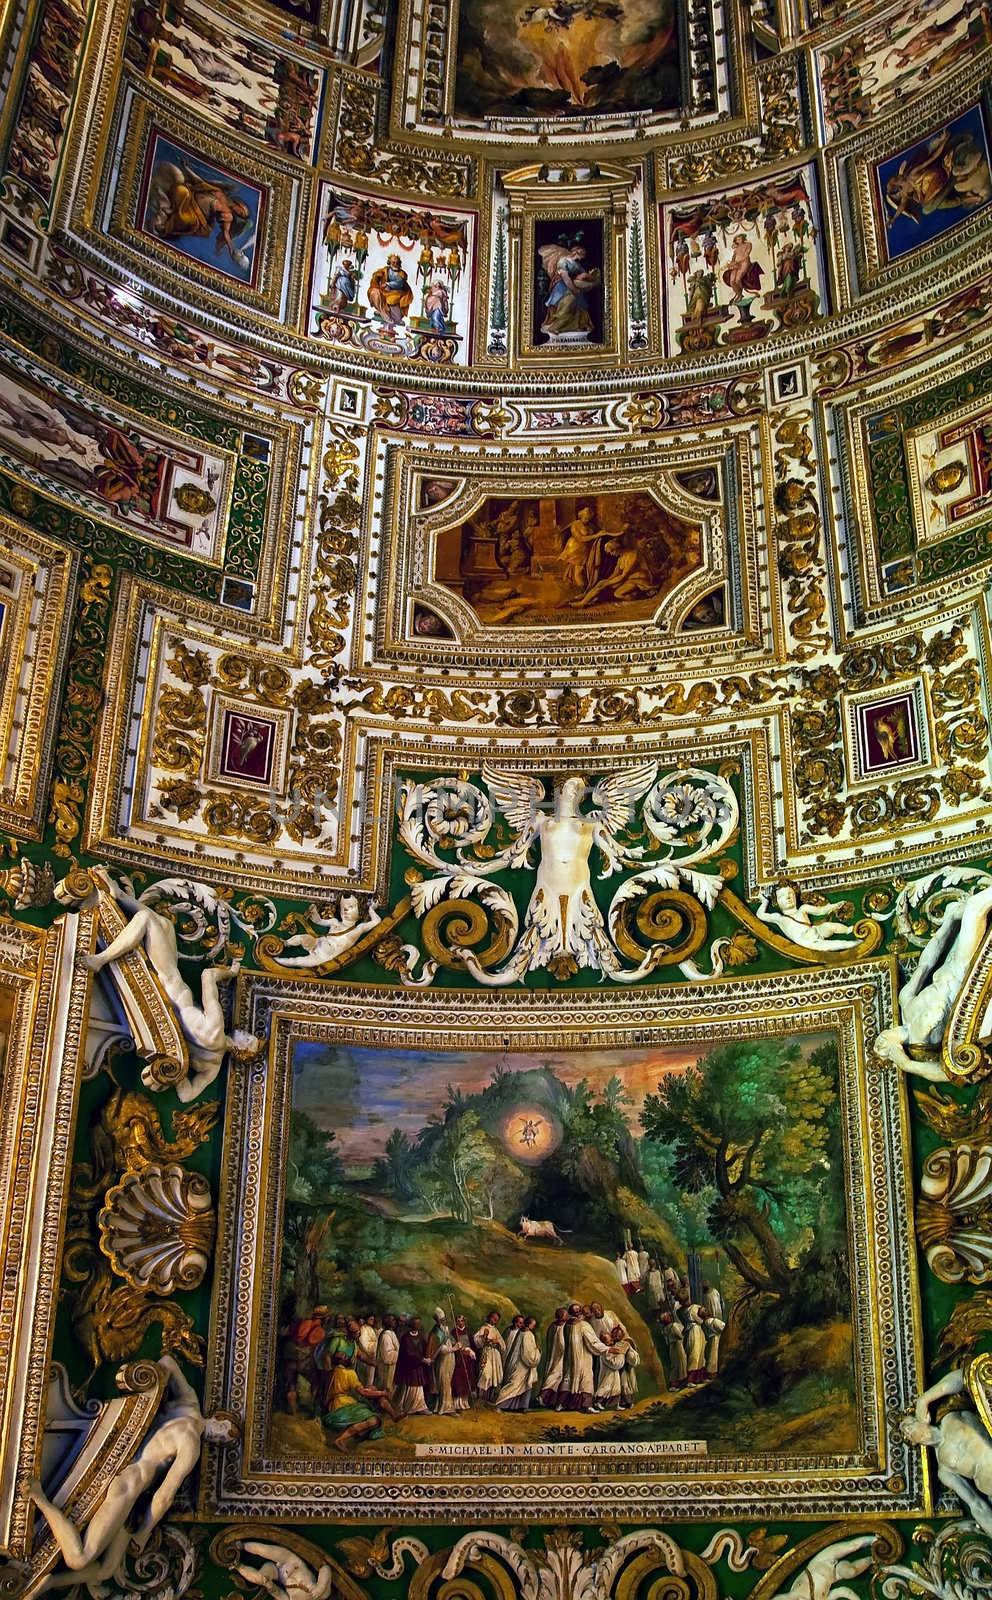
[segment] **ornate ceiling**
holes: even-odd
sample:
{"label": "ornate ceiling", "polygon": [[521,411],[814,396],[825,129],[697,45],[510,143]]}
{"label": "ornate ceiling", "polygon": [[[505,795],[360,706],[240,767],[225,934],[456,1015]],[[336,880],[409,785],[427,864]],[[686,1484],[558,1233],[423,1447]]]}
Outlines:
{"label": "ornate ceiling", "polygon": [[79,1584],[98,1596],[491,1600],[978,1595],[992,1571],[990,984],[989,576],[992,569],[992,16],[981,0],[822,6],[815,0],[12,0],[0,13],[0,722],[3,726],[0,1169],[0,1537],[11,1596]]}

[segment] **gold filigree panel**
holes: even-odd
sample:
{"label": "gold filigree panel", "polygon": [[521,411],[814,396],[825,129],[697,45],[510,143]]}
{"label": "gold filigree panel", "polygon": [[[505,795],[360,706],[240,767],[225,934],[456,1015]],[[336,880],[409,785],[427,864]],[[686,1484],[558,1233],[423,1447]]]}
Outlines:
{"label": "gold filigree panel", "polygon": [[5,753],[0,792],[0,826],[36,838],[41,837],[57,722],[50,710],[59,697],[69,637],[64,621],[70,601],[76,563],[72,554],[52,541],[8,520],[0,528],[3,549],[0,555],[0,747]]}

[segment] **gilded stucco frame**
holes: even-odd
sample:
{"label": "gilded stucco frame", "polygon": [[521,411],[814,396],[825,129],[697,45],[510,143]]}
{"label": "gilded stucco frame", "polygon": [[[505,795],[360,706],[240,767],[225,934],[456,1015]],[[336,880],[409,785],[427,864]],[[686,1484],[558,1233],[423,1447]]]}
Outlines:
{"label": "gilded stucco frame", "polygon": [[[221,133],[213,125],[177,118],[173,101],[143,79],[132,79],[125,71],[107,137],[107,148],[117,152],[91,190],[84,214],[73,219],[84,230],[94,217],[99,231],[118,240],[133,269],[142,271],[152,283],[174,292],[177,285],[197,285],[217,309],[241,306],[271,319],[293,324],[306,259],[289,251],[288,240],[294,218],[306,229],[309,223],[310,169],[298,169],[229,132]],[[154,132],[160,132],[222,170],[233,170],[267,194],[263,233],[257,244],[260,258],[256,287],[198,261],[142,230],[140,213],[146,152]]]}
{"label": "gilded stucco frame", "polygon": [[0,641],[0,746],[6,753],[0,797],[0,826],[36,839],[42,836],[57,723],[49,713],[60,691],[71,636],[64,623],[79,559],[70,551],[13,521],[2,517],[0,524],[3,564],[16,572],[18,581],[16,598],[0,590],[6,613]]}
{"label": "gilded stucco frame", "polygon": [[[387,579],[376,615],[376,650],[382,660],[416,661],[423,653],[410,632],[408,610],[414,601],[430,606],[456,625],[457,641],[430,641],[440,654],[489,668],[541,660],[563,664],[572,660],[577,646],[588,661],[619,644],[640,660],[731,653],[735,647],[757,652],[757,586],[753,490],[746,450],[721,448],[714,439],[709,447],[689,444],[676,454],[641,447],[558,462],[534,459],[519,447],[495,465],[486,455],[453,449],[445,455],[401,447],[392,452],[383,523],[396,534],[383,542]],[[662,508],[703,528],[702,564],[657,603],[654,615],[631,623],[583,623],[578,619],[522,624],[510,629],[482,621],[471,605],[435,577],[436,537],[457,522],[469,522],[487,498],[640,492],[648,492]],[[726,619],[721,625],[681,634],[676,630],[693,603],[721,583],[730,587]],[[714,466],[721,481],[721,500],[702,501],[673,482],[676,472],[695,466]],[[435,511],[416,506],[418,479],[447,472],[463,485]]]}
{"label": "gilded stucco frame", "polygon": [[[379,566],[382,576],[367,588],[375,619],[373,641],[355,638],[356,665],[376,664],[424,670],[468,662],[483,673],[499,673],[508,663],[524,668],[568,667],[580,642],[585,660],[606,666],[620,659],[643,670],[692,662],[709,671],[716,660],[761,662],[775,660],[775,641],[760,622],[764,555],[758,536],[757,494],[760,460],[749,425],[741,422],[728,442],[726,427],[686,434],[675,449],[645,438],[608,439],[559,459],[535,458],[534,447],[522,441],[507,443],[498,461],[481,445],[439,440],[433,447],[380,432],[370,487],[383,491],[382,527],[392,534],[363,551],[365,567]],[[660,604],[661,621],[520,626],[510,630],[481,622],[464,602],[432,578],[434,532],[452,523],[455,501],[447,501],[434,513],[415,505],[418,478],[433,475],[466,480],[466,518],[485,496],[573,494],[579,481],[590,492],[628,492],[656,484],[660,501],[682,517],[710,524],[710,554],[706,568],[681,582],[676,593]],[[724,624],[678,634],[673,627],[697,598],[723,582],[730,590]],[[415,599],[460,622],[458,640],[419,639],[410,632],[409,611]],[[671,483],[673,473],[703,465],[716,468],[722,497],[713,501],[698,500]],[[623,680],[634,675],[629,664]]]}
{"label": "gilded stucco frame", "polygon": [[[982,589],[992,567],[992,558],[987,557],[963,571],[916,586],[909,612],[904,593],[885,594],[882,586],[883,564],[877,541],[869,461],[867,425],[872,416],[911,401],[927,392],[964,376],[989,361],[990,349],[967,345],[960,355],[936,355],[924,375],[918,371],[899,380],[883,375],[855,391],[815,402],[828,441],[838,459],[836,501],[850,530],[853,615],[847,626],[849,634],[878,622],[908,626],[913,615],[942,603],[948,612]],[[968,406],[957,406],[946,414],[946,422],[959,420]],[[935,418],[929,426],[944,426],[945,417]]]}
{"label": "gilded stucco frame", "polygon": [[92,948],[93,912],[63,915],[46,932],[0,917],[0,988],[14,991],[13,1019],[4,1070],[0,1076],[0,1276],[5,1287],[0,1302],[0,1435],[7,1445],[0,1465],[0,1544],[16,1557],[28,1553],[30,1508],[23,1492],[26,1480],[37,1475],[47,1399],[48,1377],[77,1104],[77,1087],[85,1042],[88,976],[78,961],[79,952]]}
{"label": "gilded stucco frame", "polygon": [[881,118],[873,118],[855,136],[842,142],[839,154],[830,146],[823,157],[833,220],[850,217],[854,225],[843,232],[855,244],[850,256],[833,251],[834,272],[843,306],[854,305],[862,294],[903,281],[910,274],[935,265],[953,251],[981,241],[989,212],[985,206],[947,232],[890,261],[885,244],[885,228],[875,178],[875,167],[940,130],[977,103],[982,107],[987,135],[992,145],[992,94],[988,81],[988,69],[986,64],[963,72],[913,100],[911,107],[898,108]]}
{"label": "gilded stucco frame", "polygon": [[[268,1055],[232,1076],[227,1102],[205,1403],[245,1417],[240,1451],[209,1452],[201,1485],[200,1514],[342,1521],[415,1518],[420,1520],[582,1518],[859,1516],[925,1512],[930,1508],[922,1453],[902,1440],[897,1419],[915,1398],[921,1378],[920,1325],[911,1214],[912,1175],[905,1085],[900,1075],[871,1061],[872,1040],[892,1015],[894,963],[879,958],[832,972],[814,969],[770,978],[620,993],[524,993],[353,991],[273,978],[252,979],[240,990],[238,1022],[270,1037]],[[376,1462],[272,1459],[267,1452],[267,1423],[278,1337],[279,1247],[293,1041],[318,1039],[387,1047],[539,1049],[553,1033],[556,1049],[604,1048],[720,1037],[729,1028],[756,1036],[828,1027],[838,1033],[851,1261],[857,1400],[863,1428],[861,1451],[812,1463],[809,1457],[710,1457],[703,1469],[690,1457],[649,1458],[639,1472],[623,1454],[587,1459],[511,1460],[494,1471],[492,1458]]]}

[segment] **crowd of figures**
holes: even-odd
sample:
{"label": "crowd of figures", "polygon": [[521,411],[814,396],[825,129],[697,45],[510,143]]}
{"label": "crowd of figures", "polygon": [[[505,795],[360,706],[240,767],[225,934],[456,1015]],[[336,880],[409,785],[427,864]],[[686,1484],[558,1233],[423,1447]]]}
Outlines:
{"label": "crowd of figures", "polygon": [[[573,1303],[558,1308],[542,1336],[536,1318],[516,1313],[504,1328],[502,1313],[493,1309],[474,1332],[463,1315],[450,1317],[438,1306],[429,1333],[418,1316],[336,1314],[323,1304],[283,1325],[281,1342],[279,1403],[293,1416],[307,1409],[319,1419],[328,1440],[343,1452],[353,1443],[382,1436],[382,1420],[424,1415],[455,1417],[482,1405],[507,1413],[540,1408],[557,1412],[609,1412],[629,1409],[637,1398],[640,1351],[620,1317],[599,1303]],[[720,1293],[704,1285],[704,1303],[691,1303],[686,1282],[673,1273],[670,1294],[662,1268],[655,1267],[661,1286],[653,1313],[668,1360],[670,1388],[705,1382],[717,1372],[719,1339],[725,1325]],[[627,1280],[627,1293],[652,1295],[656,1286],[649,1266],[644,1282]]]}
{"label": "crowd of figures", "polygon": [[678,1274],[673,1267],[628,1242],[627,1246],[618,1250],[616,1260],[617,1277],[629,1297],[642,1296],[639,1306],[646,1321],[656,1321],[668,1361],[668,1383],[672,1390],[707,1381],[718,1373],[720,1340],[726,1326],[724,1303],[719,1290],[703,1280],[699,1298],[694,1300],[689,1278]]}

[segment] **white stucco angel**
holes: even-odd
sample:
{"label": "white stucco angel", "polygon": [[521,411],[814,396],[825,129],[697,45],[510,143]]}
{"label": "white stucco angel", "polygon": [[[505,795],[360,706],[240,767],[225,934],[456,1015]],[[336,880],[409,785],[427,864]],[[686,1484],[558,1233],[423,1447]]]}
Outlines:
{"label": "white stucco angel", "polygon": [[[118,1569],[130,1543],[139,1552],[144,1549],[152,1533],[171,1508],[183,1484],[200,1460],[202,1440],[231,1444],[238,1436],[238,1427],[231,1419],[204,1417],[197,1396],[172,1357],[165,1355],[157,1361],[166,1381],[158,1414],[137,1455],[110,1481],[98,1506],[83,1531],[47,1497],[38,1479],[31,1482],[29,1496],[44,1515],[69,1571],[48,1577],[38,1590],[84,1584],[99,1596],[105,1583]],[[151,1490],[151,1496],[140,1522],[133,1529],[128,1520],[137,1501]]]}
{"label": "white stucco angel", "polygon": [[946,1075],[938,1061],[916,1061],[907,1054],[907,1045],[939,1052],[948,1022],[974,960],[986,936],[992,911],[992,884],[949,903],[934,934],[923,949],[914,972],[899,993],[900,1022],[880,1033],[875,1042],[875,1053],[906,1071],[934,1081],[945,1081]]}
{"label": "white stucco angel", "polygon": [[337,914],[321,918],[317,906],[310,906],[308,914],[313,925],[327,930],[321,934],[304,933],[291,936],[284,941],[282,949],[301,948],[307,953],[300,956],[285,956],[281,952],[277,958],[279,965],[290,967],[315,968],[336,959],[346,953],[381,921],[381,913],[371,906],[366,917],[362,918],[360,902],[355,895],[341,895]]}
{"label": "white stucco angel", "polygon": [[179,972],[176,933],[171,920],[120,888],[105,868],[95,867],[91,873],[130,916],[126,926],[112,942],[95,955],[83,954],[82,961],[90,971],[97,972],[121,957],[142,947],[177,1015],[189,1047],[190,1069],[188,1076],[175,1085],[177,1096],[184,1102],[192,1101],[217,1077],[228,1052],[240,1059],[250,1059],[263,1049],[262,1041],[252,1034],[238,1029],[228,1036],[218,990],[219,984],[236,976],[241,964],[236,960],[228,966],[212,966],[203,971],[201,982],[201,1002],[198,1006],[192,992]]}
{"label": "white stucco angel", "polygon": [[[912,1416],[902,1419],[901,1430],[908,1442],[933,1449],[939,1481],[959,1497],[983,1532],[992,1538],[992,1435],[989,1430],[992,1415],[988,1385],[990,1358],[986,1356],[973,1361],[968,1371],[954,1369],[919,1396]],[[930,1408],[937,1401],[962,1394],[968,1390],[976,1409],[950,1410],[936,1424],[931,1421]]]}
{"label": "white stucco angel", "polygon": [[316,1570],[298,1554],[285,1546],[258,1540],[247,1540],[240,1546],[245,1555],[261,1557],[259,1565],[251,1565],[242,1559],[234,1569],[247,1583],[260,1586],[275,1600],[327,1600],[333,1588],[333,1573],[329,1564],[323,1563]]}
{"label": "white stucco angel", "polygon": [[[485,986],[500,986],[514,981],[524,973],[546,967],[563,972],[584,969],[601,970],[617,981],[631,982],[651,971],[664,951],[659,947],[652,948],[637,967],[625,968],[610,937],[592,891],[590,857],[597,846],[606,860],[606,875],[624,865],[639,866],[645,848],[624,846],[617,835],[634,820],[636,803],[655,785],[658,763],[649,761],[598,781],[592,789],[584,776],[568,776],[556,784],[550,810],[541,780],[484,766],[483,775],[492,798],[515,833],[509,865],[524,865],[535,845],[539,851],[536,878],[517,947],[502,969],[485,971],[470,951],[458,950],[470,974]],[[586,795],[590,793],[595,809],[584,815],[581,808]]]}
{"label": "white stucco angel", "polygon": [[828,903],[816,904],[803,899],[797,885],[790,880],[782,880],[773,891],[773,905],[767,895],[762,895],[755,913],[760,920],[776,927],[793,943],[812,950],[837,951],[856,948],[860,941],[847,922],[838,919],[826,920],[837,907]]}

